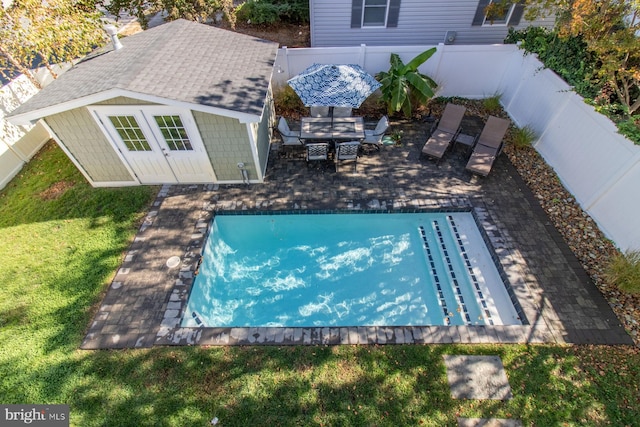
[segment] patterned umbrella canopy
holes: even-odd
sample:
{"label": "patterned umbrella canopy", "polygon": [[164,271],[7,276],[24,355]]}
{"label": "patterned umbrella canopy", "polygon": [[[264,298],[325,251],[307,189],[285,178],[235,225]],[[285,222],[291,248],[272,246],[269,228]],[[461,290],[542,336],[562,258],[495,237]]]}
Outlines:
{"label": "patterned umbrella canopy", "polygon": [[298,75],[288,80],[289,84],[299,96],[306,106],[329,106],[358,108],[366,98],[382,85],[357,64],[314,64]]}

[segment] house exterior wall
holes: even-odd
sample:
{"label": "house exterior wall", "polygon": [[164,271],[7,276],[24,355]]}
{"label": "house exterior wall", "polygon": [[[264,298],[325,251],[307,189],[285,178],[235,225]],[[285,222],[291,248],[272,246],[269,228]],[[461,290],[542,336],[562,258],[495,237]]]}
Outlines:
{"label": "house exterior wall", "polygon": [[[508,25],[472,25],[477,10],[480,4],[479,0],[400,0],[397,26],[386,28],[351,28],[352,1],[338,0],[310,0],[311,47],[346,46],[358,46],[362,44],[376,46],[411,45],[424,45],[444,43],[446,31],[456,31],[454,44],[493,44],[502,43],[508,32]],[[519,29],[532,25],[537,26],[553,27],[554,19],[551,17],[530,22],[522,18],[514,28]]]}
{"label": "house exterior wall", "polygon": [[237,165],[240,162],[244,163],[250,177],[255,178],[257,175],[247,131],[247,126],[236,119],[193,111],[193,115],[201,135],[204,144],[217,178],[219,182],[240,182],[242,178]]}
{"label": "house exterior wall", "polygon": [[54,132],[58,138],[94,182],[130,182],[134,180],[89,112],[86,108],[78,108],[46,117],[45,121]]}

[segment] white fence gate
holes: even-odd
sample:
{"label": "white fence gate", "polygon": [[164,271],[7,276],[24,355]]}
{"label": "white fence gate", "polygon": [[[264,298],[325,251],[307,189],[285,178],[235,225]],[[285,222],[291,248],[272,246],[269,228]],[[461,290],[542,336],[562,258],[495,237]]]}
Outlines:
{"label": "white fence gate", "polygon": [[[556,172],[565,186],[597,223],[602,231],[622,249],[640,249],[640,199],[637,195],[640,187],[640,147],[617,133],[615,125],[607,118],[597,113],[572,91],[570,87],[551,71],[546,69],[533,55],[525,55],[514,45],[437,45],[438,52],[421,67],[420,71],[432,77],[439,85],[437,96],[457,96],[469,98],[484,98],[500,93],[504,108],[518,126],[531,125],[540,136],[534,146]],[[372,74],[388,70],[390,53],[397,53],[405,63],[431,46],[363,47],[280,49],[276,60],[273,81],[275,87],[285,86],[287,79],[297,74],[313,63],[356,63]]]}

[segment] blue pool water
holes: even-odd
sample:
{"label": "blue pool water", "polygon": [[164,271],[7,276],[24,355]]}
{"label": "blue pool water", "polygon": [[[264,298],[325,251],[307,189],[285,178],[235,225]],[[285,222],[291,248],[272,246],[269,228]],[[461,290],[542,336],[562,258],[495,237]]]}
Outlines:
{"label": "blue pool water", "polygon": [[181,324],[186,327],[261,327],[272,326],[293,327],[522,324],[470,212],[450,213],[408,213],[252,215],[216,215]]}

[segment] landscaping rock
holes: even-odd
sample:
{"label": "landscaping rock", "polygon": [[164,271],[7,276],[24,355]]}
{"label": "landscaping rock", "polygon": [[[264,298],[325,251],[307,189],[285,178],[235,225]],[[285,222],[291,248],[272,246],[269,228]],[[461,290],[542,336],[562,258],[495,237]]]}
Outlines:
{"label": "landscaping rock", "polygon": [[638,346],[640,346],[640,296],[626,293],[604,279],[604,272],[611,259],[618,251],[613,242],[606,238],[592,219],[578,204],[573,196],[564,188],[556,174],[535,149],[530,147],[517,149],[507,144],[504,151],[520,175],[530,188],[555,227],[560,233],[600,291],[605,297],[625,328]]}

